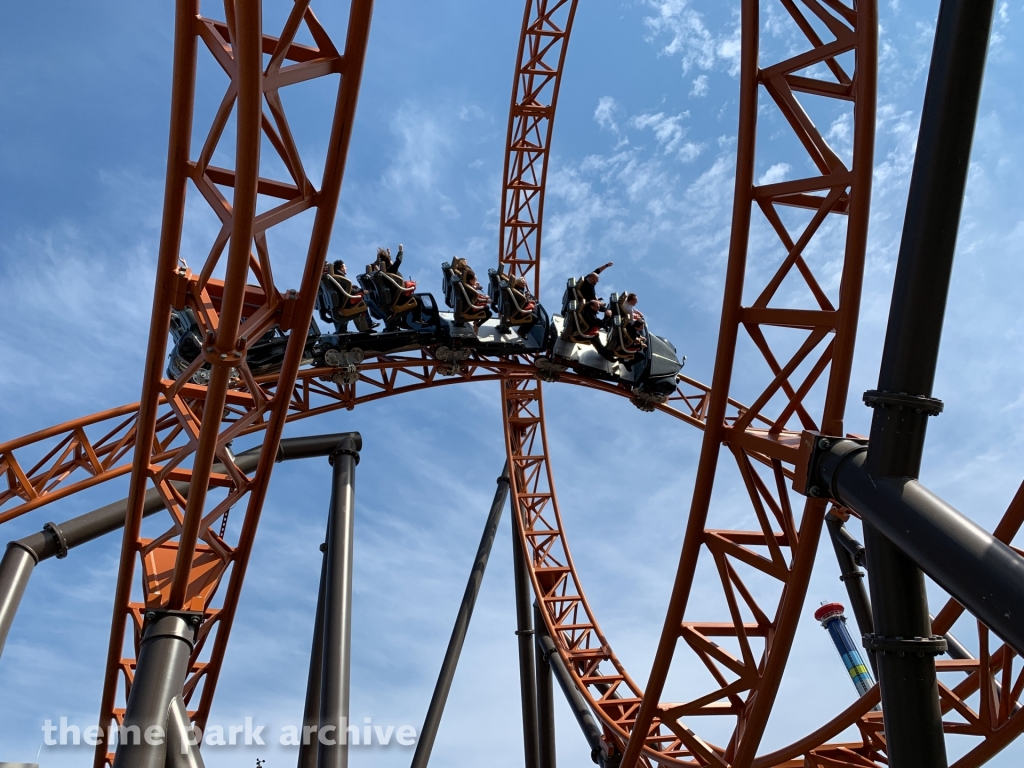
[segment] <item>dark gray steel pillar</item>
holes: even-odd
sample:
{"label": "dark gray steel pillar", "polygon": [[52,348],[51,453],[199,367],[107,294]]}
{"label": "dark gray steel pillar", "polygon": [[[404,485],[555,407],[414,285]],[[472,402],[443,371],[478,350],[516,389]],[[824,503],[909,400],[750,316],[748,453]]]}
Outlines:
{"label": "dark gray steel pillar", "polygon": [[354,499],[355,468],[361,447],[361,436],[352,432],[342,440],[329,456],[333,467],[331,502],[326,556],[327,560],[322,674],[318,745],[318,768],[348,768],[348,747],[352,590]]}
{"label": "dark gray steel pillar", "polygon": [[[865,393],[865,400],[874,409],[866,467],[870,478],[918,478],[928,416],[942,408],[931,396],[992,19],[994,0],[941,0],[914,164],[877,391]],[[928,638],[931,633],[923,575],[914,562],[868,521],[864,526],[875,634],[872,644],[876,648],[888,754],[891,768],[943,768],[947,765],[933,655],[897,649],[908,638]]]}
{"label": "dark gray steel pillar", "polygon": [[456,620],[412,760],[412,768],[423,768],[427,766],[456,669],[494,540],[507,499],[509,486],[507,462],[502,474],[497,480],[497,487]]}
{"label": "dark gray steel pillar", "polygon": [[3,649],[25,590],[38,559],[34,551],[18,542],[12,541],[8,545],[0,564],[0,655]]}
{"label": "dark gray steel pillar", "polygon": [[[125,743],[118,745],[113,768],[165,768],[168,748],[166,738],[172,701],[181,694],[188,668],[189,659],[202,616],[198,613],[174,611],[147,611],[134,680],[128,699],[124,721]],[[151,737],[157,732],[160,736],[159,741]],[[145,738],[148,731],[151,735],[150,739]]]}
{"label": "dark gray steel pillar", "polygon": [[[819,459],[821,486],[827,488],[827,494],[860,514],[863,521],[882,537],[894,543],[903,554],[1019,653],[1024,654],[1024,625],[1018,617],[1024,616],[1024,558],[916,481],[908,477],[873,477],[868,469],[866,448],[848,440],[838,440]],[[930,630],[931,622],[927,614],[918,620]],[[872,561],[872,545],[866,547],[869,567]],[[872,574],[872,597],[874,602],[875,585]],[[902,637],[928,637],[919,633]],[[883,634],[878,627],[876,614],[876,633]]]}
{"label": "dark gray steel pillar", "polygon": [[570,673],[557,651],[553,640],[548,634],[544,622],[538,622],[537,627],[537,642],[573,713],[590,748],[592,761],[602,766],[615,766],[620,755],[605,755],[602,729],[595,718],[585,698],[577,689]]}
{"label": "dark gray steel pillar", "polygon": [[520,668],[524,747],[524,763],[526,768],[538,768],[538,734],[536,678],[533,635],[531,593],[532,589],[524,553],[517,526],[513,519],[512,529],[514,572],[516,598],[517,632]]}
{"label": "dark gray steel pillar", "polygon": [[303,718],[303,730],[300,736],[300,745],[297,764],[298,768],[316,768],[318,748],[317,732],[319,723],[321,700],[321,683],[323,664],[324,621],[327,584],[327,543],[321,544],[322,563],[315,618]]}
{"label": "dark gray steel pillar", "polygon": [[167,760],[165,768],[206,768],[199,750],[200,737],[193,730],[182,696],[179,694],[173,698],[168,712],[167,747]]}
{"label": "dark gray steel pillar", "polygon": [[552,643],[549,649],[545,648],[540,638],[547,636],[544,621],[536,604],[534,610],[536,669],[537,710],[538,724],[538,755],[540,768],[556,768],[556,739],[552,677],[550,655],[556,652]]}

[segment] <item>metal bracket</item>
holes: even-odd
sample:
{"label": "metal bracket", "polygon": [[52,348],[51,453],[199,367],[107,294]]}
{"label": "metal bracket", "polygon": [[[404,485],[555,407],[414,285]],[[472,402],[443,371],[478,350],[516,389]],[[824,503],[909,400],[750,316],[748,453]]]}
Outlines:
{"label": "metal bracket", "polygon": [[356,465],[358,465],[360,458],[360,453],[356,450],[348,448],[337,448],[328,456],[329,464],[333,466],[334,462],[334,457],[338,455],[348,455],[353,457]]}
{"label": "metal bracket", "polygon": [[887,407],[895,407],[901,409],[911,409],[919,413],[926,413],[931,416],[937,416],[943,411],[944,405],[941,400],[921,395],[911,395],[904,393],[894,393],[878,390],[868,390],[863,395],[863,402],[870,408]]}
{"label": "metal bracket", "polygon": [[[156,637],[175,637],[187,642],[193,650],[205,617],[203,612],[165,609],[147,609],[144,614],[143,635],[142,641],[149,641]],[[172,617],[182,620],[184,625],[173,622],[165,622],[161,620]]]}
{"label": "metal bracket", "polygon": [[43,531],[48,531],[53,535],[56,540],[58,548],[56,559],[63,559],[67,557],[69,549],[65,536],[59,526],[53,522],[47,522],[43,527]]}
{"label": "metal bracket", "polygon": [[863,636],[863,642],[865,649],[872,653],[893,654],[900,656],[911,654],[921,657],[926,655],[933,656],[945,654],[948,648],[947,641],[943,636],[937,635],[923,638],[919,637],[908,638],[898,637],[886,637],[868,633]]}
{"label": "metal bracket", "polygon": [[840,441],[855,446],[851,453],[866,449],[868,442],[867,438],[829,436],[806,429],[801,435],[792,487],[796,492],[809,497],[834,499],[834,495],[822,477],[820,469],[822,456],[827,453]]}

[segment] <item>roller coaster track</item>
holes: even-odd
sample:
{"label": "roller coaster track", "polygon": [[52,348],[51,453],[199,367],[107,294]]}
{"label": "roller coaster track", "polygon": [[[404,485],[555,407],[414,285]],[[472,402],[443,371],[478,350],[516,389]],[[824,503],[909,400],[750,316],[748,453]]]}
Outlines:
{"label": "roller coaster track", "polygon": [[[277,448],[285,423],[396,395],[454,383],[500,382],[514,517],[544,621],[578,687],[604,726],[607,752],[624,754],[622,765],[870,767],[887,764],[877,688],[797,743],[764,755],[759,749],[789,657],[821,530],[824,502],[793,495],[787,487],[803,428],[841,435],[861,289],[873,156],[877,15],[874,1],[778,0],[806,38],[806,49],[763,67],[759,62],[759,10],[757,0],[743,0],[736,190],[723,313],[712,387],[681,376],[674,394],[655,409],[703,430],[703,446],[679,565],[650,679],[642,689],[620,663],[591,611],[570,554],[548,455],[542,384],[529,354],[493,360],[473,355],[456,372],[424,351],[366,359],[354,380],[331,368],[301,369],[302,347],[339,197],[368,33],[371,2],[352,0],[345,48],[339,52],[305,0],[298,0],[278,37],[263,34],[259,4],[225,4],[225,21],[202,18],[195,1],[178,0],[166,199],[142,400],[0,444],[0,524],[113,478],[131,475],[130,492],[100,716],[104,725],[123,716],[146,609],[164,607],[202,611],[206,617],[184,689],[192,718],[206,726]],[[509,114],[499,240],[499,263],[506,272],[527,277],[539,293],[544,192],[557,99],[576,6],[575,0],[527,0]],[[1014,653],[978,624],[978,659],[938,662],[946,730],[977,740],[955,768],[980,765],[1024,731],[1024,712],[1014,705],[1024,691],[1024,672],[1014,668]],[[325,171],[318,190],[304,170],[278,92],[291,84],[329,75],[341,75]],[[789,165],[817,172],[777,184],[754,184],[759,100],[778,109],[805,153]],[[312,207],[316,212],[300,288],[282,292],[274,282],[266,230]],[[199,47],[205,47],[229,77],[229,85],[196,159],[190,145]],[[198,274],[178,261],[189,181],[219,216],[220,229]],[[758,529],[716,527],[711,495],[723,448],[736,461]],[[162,378],[171,308],[192,307],[206,335],[205,352],[175,382]],[[802,93],[853,105],[853,157],[849,168],[822,136],[799,101]],[[821,230],[837,219],[846,225],[838,294],[831,299],[804,253]],[[246,344],[276,324],[292,333],[281,372],[255,377],[245,365]],[[774,232],[774,271],[765,283],[746,265],[754,207]],[[698,562],[711,563],[721,585],[719,613],[694,618],[687,610]],[[741,329],[766,370],[745,407],[732,394]],[[705,668],[714,682],[703,694],[681,702],[665,699],[670,671]],[[231,440],[263,432],[260,465],[248,475],[232,463]],[[209,165],[233,111],[237,128],[234,169]],[[694,718],[730,718],[733,736],[716,745],[690,726]],[[260,176],[260,137],[265,135],[289,174],[286,180]],[[1008,543],[1024,523],[1024,485],[995,532]],[[142,499],[149,487],[159,490],[169,515],[142,523]],[[565,371],[559,381],[629,397],[628,389]],[[811,303],[787,303],[780,287],[787,278],[803,280]],[[964,610],[951,599],[935,618],[934,632],[946,632]],[[810,211],[809,221],[795,230],[785,224],[780,205]],[[245,502],[236,538],[226,537],[228,515]],[[208,387],[189,382],[204,361],[213,368]],[[833,743],[851,725],[860,733],[858,742]],[[283,201],[257,215],[258,196]],[[105,745],[99,744],[95,767],[113,760]],[[293,42],[304,24],[316,46]],[[183,480],[192,484],[187,501],[170,482]],[[142,569],[141,589],[131,589],[137,563]],[[966,701],[980,691],[976,709]]]}

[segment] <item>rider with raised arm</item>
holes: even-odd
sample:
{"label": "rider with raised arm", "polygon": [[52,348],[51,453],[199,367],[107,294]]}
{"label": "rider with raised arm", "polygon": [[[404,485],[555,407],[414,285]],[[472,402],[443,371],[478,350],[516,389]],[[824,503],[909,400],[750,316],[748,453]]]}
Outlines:
{"label": "rider with raised arm", "polygon": [[599,274],[613,265],[613,262],[607,262],[582,278],[578,282],[579,292],[583,300],[583,305],[580,310],[583,318],[590,327],[603,328],[607,326],[612,314],[603,300],[598,298],[596,292],[596,286],[599,281]]}
{"label": "rider with raised arm", "polygon": [[379,269],[390,274],[398,274],[404,257],[403,245],[399,244],[397,255],[392,261],[390,248],[387,249],[378,247],[377,254],[377,264]]}
{"label": "rider with raised arm", "polygon": [[599,276],[604,270],[613,266],[613,262],[609,262],[597,268],[579,280],[579,289],[585,303],[589,303],[590,301],[597,300],[596,290],[596,286],[599,281]]}

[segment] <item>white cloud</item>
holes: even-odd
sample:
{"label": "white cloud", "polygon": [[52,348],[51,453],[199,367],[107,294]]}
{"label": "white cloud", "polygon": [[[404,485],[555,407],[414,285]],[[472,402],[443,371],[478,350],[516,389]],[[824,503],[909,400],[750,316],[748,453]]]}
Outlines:
{"label": "white cloud", "polygon": [[699,157],[705,147],[703,143],[698,144],[691,141],[686,141],[679,149],[677,156],[684,162],[690,162]]}
{"label": "white cloud", "polygon": [[788,172],[792,169],[789,163],[781,162],[772,165],[767,171],[758,178],[757,183],[760,186],[778,183],[784,181]]}
{"label": "white cloud", "polygon": [[610,96],[603,96],[599,100],[593,116],[602,129],[606,128],[618,133],[618,127],[614,118],[615,113],[619,110],[618,104],[614,98]]}
{"label": "white cloud", "polygon": [[703,15],[690,7],[689,0],[646,0],[646,5],[654,9],[655,15],[644,18],[645,24],[651,32],[650,41],[669,39],[661,48],[662,55],[681,56],[683,73],[687,74],[695,67],[702,70],[711,70],[721,61],[732,75],[738,73],[739,49],[739,25],[735,23],[730,31],[714,33],[706,26]]}
{"label": "white cloud", "polygon": [[[390,166],[385,172],[386,184],[397,191],[415,187],[419,193],[434,189],[440,172],[439,168],[452,148],[452,134],[441,125],[436,114],[407,102],[396,113],[392,122],[392,130],[400,140],[400,146]],[[462,120],[469,116],[467,112],[459,115]]]}
{"label": "white cloud", "polygon": [[709,90],[708,78],[706,74],[701,74],[693,80],[690,95],[698,97],[703,97],[707,95]]}
{"label": "white cloud", "polygon": [[677,149],[687,133],[687,128],[682,125],[683,120],[689,117],[689,113],[685,112],[672,116],[668,116],[660,112],[653,114],[644,114],[633,117],[630,122],[635,127],[642,130],[651,129],[657,141],[665,153],[671,153]]}

